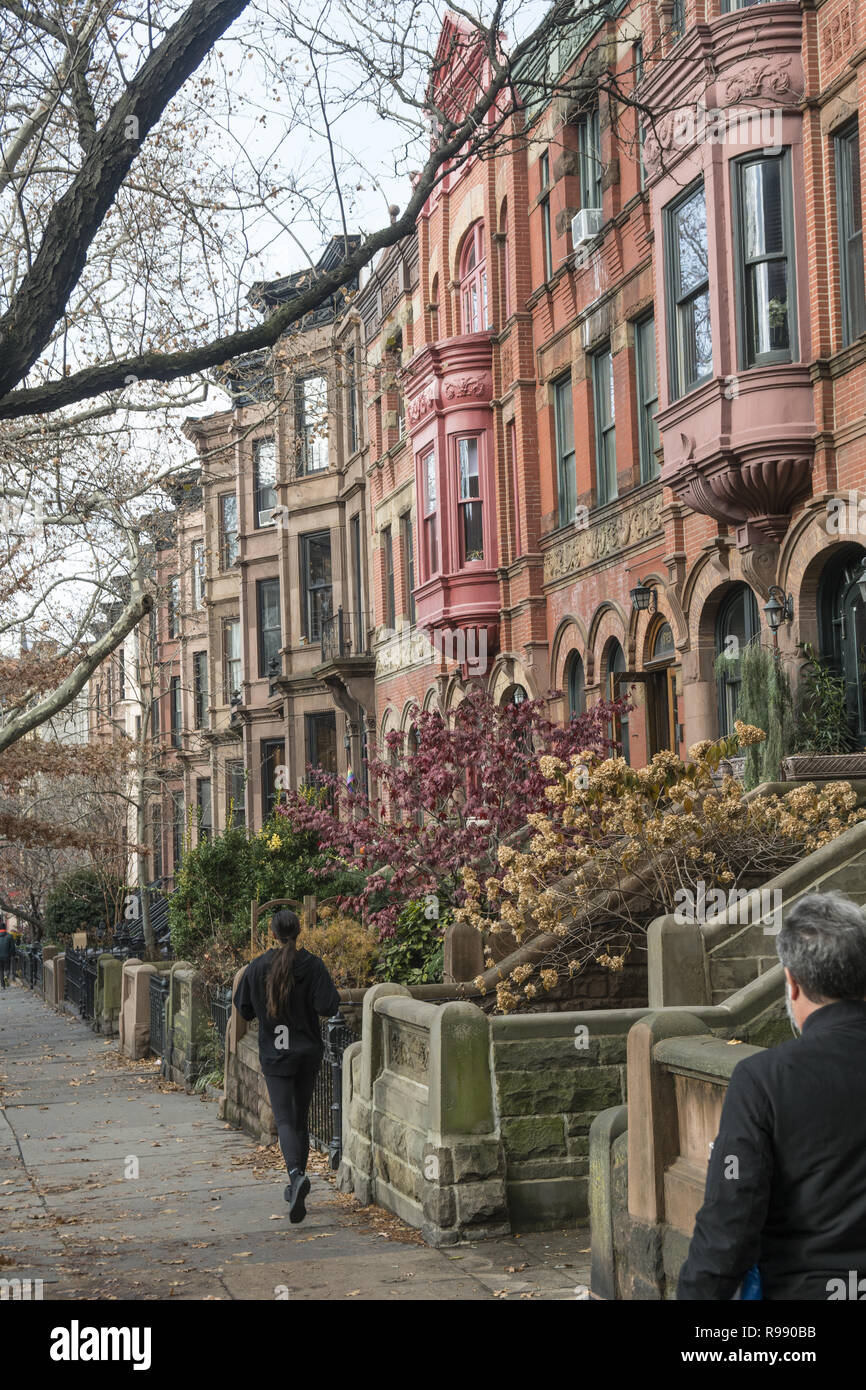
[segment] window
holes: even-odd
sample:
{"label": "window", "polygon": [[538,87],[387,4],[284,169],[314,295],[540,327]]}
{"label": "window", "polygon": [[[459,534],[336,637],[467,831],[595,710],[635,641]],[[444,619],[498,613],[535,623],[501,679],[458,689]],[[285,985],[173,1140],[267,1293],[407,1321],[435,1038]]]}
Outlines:
{"label": "window", "polygon": [[356,350],[352,347],[346,350],[345,359],[345,378],[347,433],[347,443],[349,455],[354,454],[358,450],[360,441],[358,422],[356,370]]}
{"label": "window", "polygon": [[276,483],[276,448],[274,439],[264,439],[255,441],[253,448],[255,505],[257,527],[261,528],[270,524],[277,504]]}
{"label": "window", "polygon": [[167,611],[168,623],[168,638],[176,638],[179,632],[180,584],[179,577],[172,577],[169,582]]}
{"label": "window", "polygon": [[559,525],[565,525],[574,521],[576,510],[576,482],[572,383],[570,373],[554,383],[554,408],[556,445]]}
{"label": "window", "polygon": [[753,158],[733,163],[737,264],[739,285],[738,310],[741,363],[748,367],[792,359],[795,335],[793,240],[791,221],[789,164],[787,154],[779,156]]}
{"label": "window", "polygon": [[461,560],[464,564],[484,559],[483,523],[479,465],[480,442],[477,436],[457,439],[458,490],[458,505],[460,517]]}
{"label": "window", "polygon": [[337,772],[337,752],[336,715],[334,711],[317,713],[305,715],[306,749],[308,765],[315,770],[333,774]]}
{"label": "window", "polygon": [[671,660],[676,656],[674,635],[670,623],[662,621],[653,637],[651,661]]}
{"label": "window", "polygon": [[126,699],[126,679],[125,656],[125,649],[122,645],[118,650],[118,700],[122,701]]}
{"label": "window", "polygon": [[396,624],[393,541],[391,527],[383,528],[382,537],[382,546],[384,565],[383,581],[384,613],[386,627],[393,631]]}
{"label": "window", "polygon": [[158,881],[162,879],[163,875],[162,813],[159,805],[153,805],[150,812],[151,826],[150,836],[153,862],[153,880]]}
{"label": "window", "polygon": [[848,345],[866,331],[866,292],[864,288],[864,267],[859,142],[858,125],[853,124],[835,138],[835,156],[843,345]]}
{"label": "window", "polygon": [[328,449],[328,420],[327,381],[325,375],[312,375],[296,382],[296,435],[298,455],[298,473],[310,474],[326,470],[329,464]]}
{"label": "window", "polygon": [[586,705],[585,692],[585,674],[583,661],[579,653],[575,651],[569,656],[567,671],[568,699],[568,706],[569,716],[579,715],[585,712]]}
{"label": "window", "polygon": [[199,778],[197,782],[197,799],[199,834],[199,842],[211,839],[213,830],[212,811],[212,787],[211,778]]}
{"label": "window", "polygon": [[161,692],[158,692],[153,698],[151,704],[151,725],[150,732],[151,738],[155,739],[159,736],[160,730],[160,706]]}
{"label": "window", "polygon": [[438,274],[434,276],[431,288],[431,299],[429,308],[431,323],[431,341],[436,342],[439,338],[440,319],[439,312],[439,279]]}
{"label": "window", "polygon": [[656,365],[656,347],[654,319],[650,316],[635,325],[636,381],[641,473],[641,482],[646,482],[658,476],[659,470],[656,454],[660,442],[656,416],[658,405],[658,395]]}
{"label": "window", "polygon": [[504,319],[509,318],[512,311],[510,281],[510,259],[508,233],[508,214],[507,199],[502,204],[500,219],[500,298]]}
{"label": "window", "polygon": [[282,643],[281,636],[280,603],[280,585],[278,577],[257,581],[256,590],[258,637],[258,673],[260,678],[268,677],[271,673],[271,661],[275,661],[275,669],[279,672],[279,654]]}
{"label": "window", "polygon": [[185,810],[184,795],[182,790],[173,790],[171,793],[172,807],[172,873],[176,875],[182,861],[185,824]]}
{"label": "window", "polygon": [[712,343],[710,313],[706,207],[704,189],[700,186],[666,211],[667,230],[669,342],[671,358],[671,399],[677,399],[711,376],[712,370]]}
{"label": "window", "polygon": [[182,711],[181,704],[181,682],[179,676],[171,676],[170,681],[170,710],[171,732],[171,745],[176,748],[181,746]]}
{"label": "window", "polygon": [[553,263],[551,221],[549,155],[545,152],[539,159],[542,198],[540,204],[542,224],[542,238],[544,278],[545,282],[549,281],[553,274]]}
{"label": "window", "polygon": [[230,814],[234,826],[244,826],[246,822],[245,811],[245,800],[246,784],[244,764],[242,760],[231,760],[226,763],[226,781],[227,821]]}
{"label": "window", "polygon": [[478,221],[470,230],[465,240],[461,256],[460,269],[460,290],[463,333],[481,332],[488,324],[487,279],[484,246],[484,222]]}
{"label": "window", "polygon": [[512,558],[517,559],[523,554],[521,528],[521,519],[520,482],[516,438],[516,422],[512,419],[507,423],[506,432],[507,461],[511,480],[513,507],[513,535]]}
{"label": "window", "polygon": [[361,526],[360,513],[356,513],[352,518],[350,530],[351,560],[354,590],[354,609],[356,620],[355,626],[356,640],[360,642],[364,629],[363,611],[364,595],[361,542]]}
{"label": "window", "polygon": [[610,348],[594,355],[592,360],[595,425],[597,492],[598,505],[604,505],[617,497],[617,483],[614,388]]}
{"label": "window", "polygon": [[238,555],[238,516],[237,499],[234,492],[220,495],[219,504],[220,508],[221,566],[223,570],[232,568],[236,563]]}
{"label": "window", "polygon": [[423,528],[425,575],[426,579],[439,572],[437,493],[437,482],[435,452],[431,449],[422,459],[422,471],[424,506],[424,517]]}
{"label": "window", "polygon": [[[645,133],[641,110],[637,108],[635,113],[639,177],[639,186],[642,191],[646,188],[646,171],[644,155]],[[638,87],[642,80],[644,73],[644,57],[642,40],[638,39],[633,46],[634,74],[634,90]]]}
{"label": "window", "polygon": [[208,659],[206,650],[193,653],[193,685],[194,707],[194,729],[207,729],[209,725],[209,698]]}
{"label": "window", "polygon": [[300,540],[301,548],[301,574],[304,608],[305,637],[311,642],[321,641],[323,623],[331,616],[332,608],[331,544],[329,531],[301,536]]}
{"label": "window", "polygon": [[239,694],[242,681],[240,619],[234,618],[224,620],[223,631],[224,678],[224,704],[228,705],[236,694]]}
{"label": "window", "polygon": [[192,602],[194,610],[200,610],[203,606],[205,586],[205,567],[204,544],[202,540],[192,542],[191,553],[192,587]]}
{"label": "window", "polygon": [[578,124],[578,154],[580,197],[581,208],[602,208],[602,170],[600,148],[599,112],[597,108],[582,117]]}
{"label": "window", "polygon": [[[753,592],[745,583],[739,583],[730,592],[720,606],[717,618],[715,651],[717,664],[723,670],[718,680],[719,712],[719,736],[728,736],[733,732],[742,680],[741,657],[743,649],[759,633],[760,623],[757,601]],[[719,660],[726,657],[724,664]]]}
{"label": "window", "polygon": [[[676,38],[681,37],[685,31],[685,0],[673,0],[670,25],[672,35]],[[734,8],[738,7],[735,0],[734,1]]]}
{"label": "window", "polygon": [[280,791],[285,789],[285,742],[281,740],[264,740],[261,744],[261,772],[263,819],[267,821],[278,802]]}
{"label": "window", "polygon": [[415,624],[416,614],[414,593],[415,583],[414,550],[414,538],[411,514],[407,513],[400,518],[402,560],[404,581],[403,612],[408,615],[410,624]]}

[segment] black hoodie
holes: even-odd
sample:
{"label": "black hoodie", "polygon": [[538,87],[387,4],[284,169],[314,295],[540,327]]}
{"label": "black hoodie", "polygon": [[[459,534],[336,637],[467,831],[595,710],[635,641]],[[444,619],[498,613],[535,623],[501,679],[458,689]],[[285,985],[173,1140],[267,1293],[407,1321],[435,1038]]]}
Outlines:
{"label": "black hoodie", "polygon": [[259,1053],[263,1074],[293,1075],[302,1059],[321,1057],[323,1050],[319,1019],[333,1015],[339,1008],[339,993],[323,961],[302,948],[297,951],[294,963],[294,983],[289,995],[288,1022],[288,1035],[282,1047],[276,1046],[276,1030],[282,1026],[268,1015],[266,1001],[266,985],[268,969],[278,953],[276,948],[267,951],[255,958],[246,969],[235,991],[234,1004],[241,1016],[248,1021],[258,1018]]}

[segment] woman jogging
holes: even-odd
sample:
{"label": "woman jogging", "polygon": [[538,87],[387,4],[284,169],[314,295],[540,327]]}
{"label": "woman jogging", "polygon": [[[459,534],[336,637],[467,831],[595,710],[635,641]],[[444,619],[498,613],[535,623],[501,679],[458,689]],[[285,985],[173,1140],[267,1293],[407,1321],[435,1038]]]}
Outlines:
{"label": "woman jogging", "polygon": [[273,913],[270,930],[279,945],[256,957],[246,969],[234,995],[234,1005],[245,1020],[259,1019],[258,1040],[260,1060],[290,1181],[284,1190],[292,1224],[303,1221],[306,1214],[305,1199],[311,1188],[305,1172],[309,1149],[308,1113],[324,1049],[320,1032],[319,1017],[333,1015],[339,1008],[339,993],[322,960],[296,945],[301,923],[296,913],[284,908]]}

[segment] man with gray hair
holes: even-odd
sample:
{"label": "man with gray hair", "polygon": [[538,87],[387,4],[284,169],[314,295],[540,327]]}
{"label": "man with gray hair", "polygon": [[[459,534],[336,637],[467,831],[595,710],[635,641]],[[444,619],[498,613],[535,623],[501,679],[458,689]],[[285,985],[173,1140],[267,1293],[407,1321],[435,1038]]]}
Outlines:
{"label": "man with gray hair", "polygon": [[866,1299],[866,918],[857,903],[837,892],[805,894],[787,913],[777,939],[777,952],[784,968],[788,1015],[799,1037],[741,1060],[732,1073],[709,1163],[704,1200],[677,1288],[679,1300],[726,1300],[732,1297],[748,1271],[757,1264],[766,1300],[825,1300],[847,1298]]}

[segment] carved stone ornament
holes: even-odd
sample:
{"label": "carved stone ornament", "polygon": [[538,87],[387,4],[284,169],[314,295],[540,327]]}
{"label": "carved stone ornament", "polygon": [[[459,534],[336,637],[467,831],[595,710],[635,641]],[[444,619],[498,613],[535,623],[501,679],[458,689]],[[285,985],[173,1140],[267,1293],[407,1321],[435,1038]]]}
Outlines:
{"label": "carved stone ornament", "polygon": [[447,380],[444,389],[444,394],[447,400],[452,401],[460,399],[472,398],[483,399],[489,395],[491,390],[491,382],[489,377],[485,374],[480,376],[465,375]]}
{"label": "carved stone ornament", "polygon": [[547,552],[544,559],[544,583],[551,583],[576,573],[612,555],[659,533],[662,528],[661,514],[662,500],[661,493],[634,506],[622,509],[612,516],[566,538]]}

